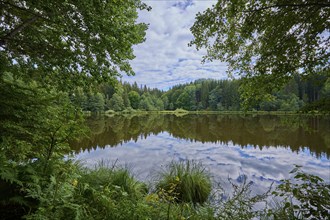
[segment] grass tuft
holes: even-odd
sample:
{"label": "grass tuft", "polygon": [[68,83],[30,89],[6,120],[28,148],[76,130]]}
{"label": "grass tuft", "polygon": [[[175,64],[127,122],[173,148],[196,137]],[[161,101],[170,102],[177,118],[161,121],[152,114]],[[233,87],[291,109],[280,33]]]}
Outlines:
{"label": "grass tuft", "polygon": [[115,189],[120,189],[121,192],[124,192],[132,198],[139,198],[148,193],[148,189],[145,183],[138,181],[132,176],[127,168],[117,168],[100,165],[94,169],[86,169],[83,174],[81,178],[81,182],[87,184],[91,186],[96,190],[103,190],[104,188]]}
{"label": "grass tuft", "polygon": [[210,177],[208,173],[201,163],[195,161],[177,162],[172,161],[163,172],[160,172],[158,177],[159,181],[156,185],[156,190],[158,194],[164,195],[171,200],[178,203],[182,203],[186,202],[195,204],[199,203],[200,204],[206,202],[210,194],[212,186]]}

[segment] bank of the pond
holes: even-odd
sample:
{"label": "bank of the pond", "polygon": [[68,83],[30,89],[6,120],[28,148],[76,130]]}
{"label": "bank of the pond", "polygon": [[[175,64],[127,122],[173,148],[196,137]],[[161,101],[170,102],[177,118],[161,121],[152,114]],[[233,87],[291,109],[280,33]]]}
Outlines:
{"label": "bank of the pond", "polygon": [[[215,186],[211,189],[211,179],[202,164],[192,161],[174,162],[167,165],[164,171],[160,173],[152,183],[147,183],[136,180],[132,174],[127,169],[118,167],[114,164],[107,166],[103,164],[92,169],[82,167],[74,165],[71,170],[71,175],[53,177],[47,188],[41,190],[39,194],[34,194],[34,199],[41,201],[24,217],[28,219],[114,219],[118,220],[143,219],[159,220],[182,219],[193,219],[197,220],[206,219],[212,220],[251,219],[328,219],[330,210],[330,185],[318,177],[302,172],[301,168],[297,167],[292,170],[292,178],[285,180],[277,187],[258,195],[254,195],[250,193],[251,182],[244,178],[240,184],[232,184],[233,190],[232,194],[223,191],[221,186]],[[8,219],[12,216],[5,216],[2,212],[3,219]],[[256,210],[256,205],[260,206]]]}
{"label": "bank of the pond", "polygon": [[272,115],[276,116],[276,115],[280,116],[287,115],[313,116],[330,116],[330,112],[326,112],[312,111],[308,112],[286,111],[208,111],[204,110],[200,111],[189,111],[182,109],[177,109],[175,110],[150,111],[138,110],[130,110],[116,111],[110,110],[102,112],[96,112],[84,111],[84,114],[86,117],[98,115],[102,116],[103,115],[107,116],[118,115],[134,115],[157,114],[170,114],[182,116],[182,115],[191,114],[197,114],[205,115],[209,114],[230,115]]}

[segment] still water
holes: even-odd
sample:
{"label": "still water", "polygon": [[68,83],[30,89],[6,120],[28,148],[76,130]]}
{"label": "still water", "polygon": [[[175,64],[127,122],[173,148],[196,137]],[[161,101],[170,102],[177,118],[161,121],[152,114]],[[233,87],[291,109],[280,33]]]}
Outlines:
{"label": "still water", "polygon": [[263,192],[273,182],[277,183],[282,179],[290,177],[289,171],[293,169],[295,164],[303,166],[303,170],[309,173],[315,174],[330,182],[330,118],[320,117],[280,116],[256,116],[222,115],[213,114],[207,115],[186,115],[182,116],[150,114],[144,115],[115,116],[88,120],[88,124],[91,130],[90,138],[84,138],[80,142],[72,144],[72,148],[76,151],[75,157],[89,167],[103,161],[128,166],[139,180],[152,181],[153,175],[172,160],[196,160],[202,162],[212,175],[214,182],[223,184],[226,189],[228,177],[239,183],[242,179],[242,175],[246,175],[249,181],[253,181],[254,192]]}

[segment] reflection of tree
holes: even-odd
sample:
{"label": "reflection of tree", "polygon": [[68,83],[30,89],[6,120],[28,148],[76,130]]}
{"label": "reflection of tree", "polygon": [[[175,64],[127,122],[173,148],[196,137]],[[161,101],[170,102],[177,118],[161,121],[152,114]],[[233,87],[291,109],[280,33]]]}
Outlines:
{"label": "reflection of tree", "polygon": [[93,133],[94,135],[96,134],[100,134],[104,132],[105,125],[106,121],[102,121],[102,122],[97,120],[91,119],[89,120],[88,121],[88,125],[90,129]]}
{"label": "reflection of tree", "polygon": [[277,118],[271,118],[261,117],[259,121],[261,125],[266,132],[270,132],[274,131],[278,122],[279,121],[275,119]]}
{"label": "reflection of tree", "polygon": [[[131,117],[125,116],[117,116],[109,118],[103,118],[95,119],[88,121],[91,129],[91,134],[89,138],[83,138],[79,141],[71,144],[72,148],[78,151],[81,149],[89,149],[99,147],[103,148],[107,146],[116,146],[119,144],[127,142],[132,140],[137,141],[140,136],[145,138],[151,134],[157,134],[163,131],[164,119],[162,119],[161,115],[143,115],[141,116],[135,116]],[[96,124],[99,124],[99,127],[103,126],[103,132],[99,132],[99,130],[92,130],[97,127]]]}
{"label": "reflection of tree", "polygon": [[330,155],[329,143],[330,139],[330,127],[329,118],[285,116],[251,116],[229,115],[195,115],[191,114],[180,117],[173,115],[165,115],[150,114],[146,115],[126,116],[117,116],[110,118],[95,120],[89,122],[92,130],[92,134],[90,138],[86,138],[77,143],[72,144],[73,148],[77,150],[82,149],[88,149],[97,147],[114,146],[132,140],[136,140],[140,137],[147,137],[152,134],[157,134],[163,131],[167,131],[173,136],[179,138],[203,142],[224,143],[232,142],[242,146],[252,146],[261,148],[269,146],[285,146],[289,147],[294,151],[298,151],[303,147],[308,147],[317,155],[324,153]]}

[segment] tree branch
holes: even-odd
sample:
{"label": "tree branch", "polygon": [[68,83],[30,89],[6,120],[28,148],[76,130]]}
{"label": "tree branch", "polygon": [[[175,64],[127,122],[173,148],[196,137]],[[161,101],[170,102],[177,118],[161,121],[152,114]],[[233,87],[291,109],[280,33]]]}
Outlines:
{"label": "tree branch", "polygon": [[330,3],[307,3],[305,4],[277,4],[263,7],[250,10],[245,10],[242,12],[256,12],[261,11],[272,8],[276,8],[293,7],[299,8],[302,7],[312,7],[317,6],[321,8],[324,7],[330,7]]}
{"label": "tree branch", "polygon": [[39,17],[35,16],[33,17],[32,17],[21,24],[16,28],[6,35],[4,36],[0,42],[0,45],[6,43],[6,40],[13,38],[15,35],[22,31],[27,27],[36,21],[38,18]]}
{"label": "tree branch", "polygon": [[6,1],[0,1],[0,5],[8,5],[13,8],[23,11],[30,14],[34,16],[37,16],[46,20],[48,20],[48,19],[44,17],[40,14],[34,12],[26,8],[21,7],[14,4],[10,3]]}
{"label": "tree branch", "polygon": [[3,37],[0,38],[0,46],[2,47],[6,44],[8,40],[12,39],[15,35],[22,31],[27,27],[33,23],[39,18],[41,18],[47,20],[49,20],[48,19],[37,13],[35,13],[25,8],[20,7],[14,4],[12,4],[6,1],[2,1],[1,0],[0,5],[9,5],[9,7],[15,8],[19,10],[23,11],[32,15],[33,15],[31,18],[25,21],[17,27],[11,31]]}

